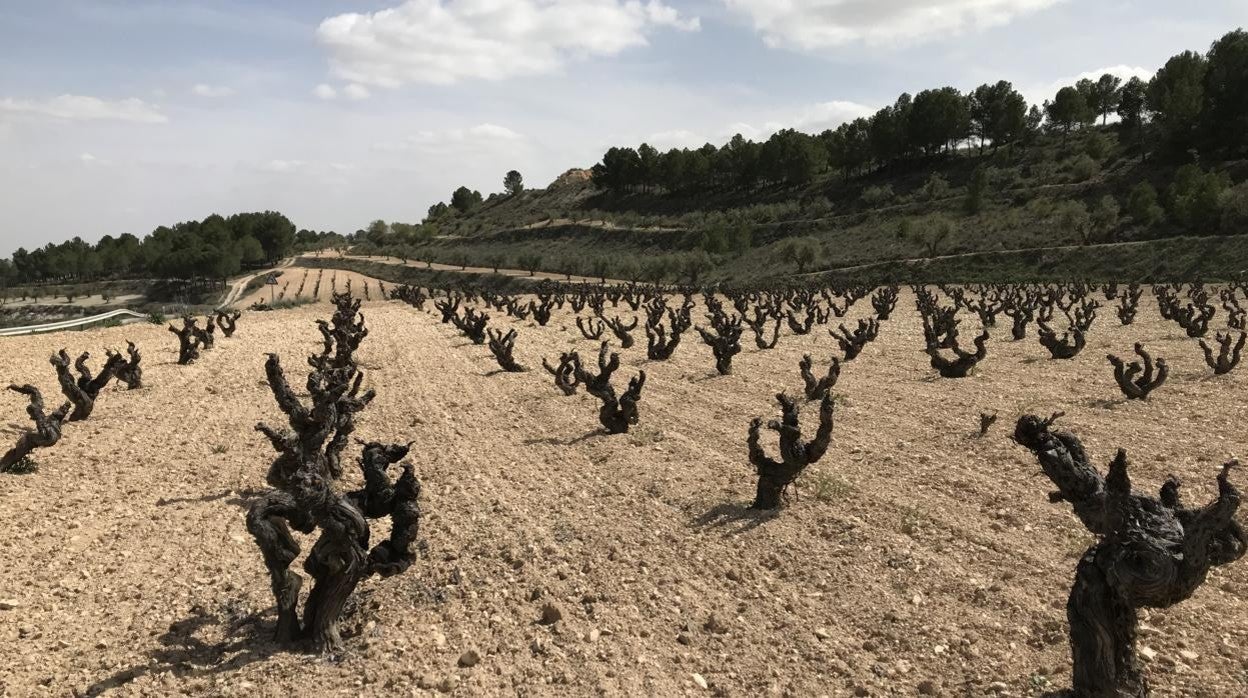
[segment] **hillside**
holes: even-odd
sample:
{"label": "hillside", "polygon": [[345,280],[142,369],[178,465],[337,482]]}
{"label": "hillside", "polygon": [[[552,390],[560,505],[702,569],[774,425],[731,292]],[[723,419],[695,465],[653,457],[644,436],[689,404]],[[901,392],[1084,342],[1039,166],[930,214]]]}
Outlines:
{"label": "hillside", "polygon": [[[1115,266],[1128,256],[1122,279],[1195,278],[1182,258],[1200,258],[1203,265],[1194,269],[1201,279],[1234,276],[1245,267],[1242,255],[1205,259],[1197,236],[1218,235],[1236,250],[1246,249],[1237,234],[1248,229],[1248,166],[1242,160],[1219,162],[1198,170],[1197,184],[1182,182],[1194,168],[1179,161],[1144,157],[1119,142],[1117,128],[1110,126],[1068,136],[1045,136],[1030,148],[1000,149],[995,153],[964,150],[847,179],[829,172],[803,187],[778,185],[687,196],[658,192],[614,193],[596,188],[586,170],[573,170],[544,189],[528,190],[514,196],[496,195],[465,215],[452,213],[436,221],[436,237],[416,245],[360,243],[355,251],[396,253],[414,259],[489,267],[535,268],[553,272],[654,280],[744,280],[893,263],[893,280],[966,280],[950,265],[907,264],[901,261],[979,255],[973,266],[988,265],[981,276],[1014,279],[1027,270],[1030,251],[1076,247]],[[1203,177],[1222,181],[1216,211],[1200,215],[1180,209],[1187,188],[1204,186]],[[1114,267],[1093,264],[1080,270],[1034,269],[1039,278],[1061,278],[1089,271],[1108,278]],[[991,255],[1016,251],[1024,264],[993,265]],[[1161,243],[1169,263],[1144,253]],[[1148,188],[1156,195],[1151,204],[1134,192]]]}

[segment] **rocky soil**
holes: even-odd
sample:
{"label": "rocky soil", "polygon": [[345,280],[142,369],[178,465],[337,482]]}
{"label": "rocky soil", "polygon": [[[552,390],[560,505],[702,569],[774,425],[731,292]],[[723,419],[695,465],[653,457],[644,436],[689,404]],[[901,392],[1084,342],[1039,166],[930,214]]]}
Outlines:
{"label": "rocky soil", "polygon": [[[1248,454],[1248,366],[1214,379],[1195,345],[1145,297],[1137,325],[1121,328],[1109,307],[1102,310],[1083,354],[1071,361],[1052,361],[1034,338],[1010,343],[1006,326],[995,330],[988,357],[970,379],[940,380],[928,367],[912,296],[904,292],[894,317],[839,380],[834,445],[777,515],[749,512],[754,482],[744,443],[751,416],[773,417],[777,390],[799,388],[798,359],[809,351],[820,365],[839,351],[823,328],[806,337],[785,336],[772,352],[745,348],[729,377],[715,375],[710,351],[690,331],[670,362],[646,362],[644,334],[625,354],[617,385],[643,367],[649,375],[634,433],[608,437],[599,433],[593,397],[560,395],[540,362],[573,346],[589,357],[596,343],[581,338],[567,310],[543,328],[491,314],[491,325],[520,327],[516,354],[531,372],[500,375],[492,356],[428,314],[398,303],[374,301],[364,307],[370,333],[358,354],[378,397],[358,422],[360,438],[418,442],[412,456],[423,484],[422,557],[405,576],[362,583],[344,621],[348,652],[332,659],[287,652],[267,642],[275,619],[266,571],[244,524],[245,503],[260,489],[273,452],[252,426],[282,421],[263,377],[264,352],[279,352],[291,368],[318,342],[314,320],[329,314],[327,305],[244,315],[238,332],[189,368],[175,365],[176,339],[162,328],[148,325],[0,340],[0,382],[32,382],[57,399],[49,353],[61,347],[98,356],[132,338],[144,351],[147,388],[129,393],[108,388],[90,421],[68,425],[60,445],[37,453],[37,473],[0,476],[0,694],[7,695],[700,695],[1037,695],[1069,685],[1064,604],[1078,558],[1092,541],[1066,506],[1048,503],[1049,484],[1030,455],[1005,438],[1017,414],[1062,410],[1097,462],[1106,463],[1119,445],[1129,449],[1135,486],[1153,492],[1171,472],[1182,477],[1191,502],[1213,497],[1216,469],[1228,456]],[[1143,613],[1142,651],[1156,695],[1227,696],[1248,694],[1248,562],[1216,569],[1194,598],[1172,609]],[[1137,339],[1171,363],[1172,378],[1146,402],[1122,402],[1104,354],[1125,354]],[[20,395],[0,393],[0,439],[8,444],[27,423]],[[976,435],[981,410],[1002,416],[985,439]],[[850,312],[850,323],[870,308],[862,301]]]}

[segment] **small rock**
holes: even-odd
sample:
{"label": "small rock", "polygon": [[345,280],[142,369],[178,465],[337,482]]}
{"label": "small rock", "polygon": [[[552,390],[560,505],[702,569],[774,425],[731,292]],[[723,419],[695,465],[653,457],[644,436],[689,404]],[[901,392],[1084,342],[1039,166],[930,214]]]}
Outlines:
{"label": "small rock", "polygon": [[475,666],[479,663],[481,658],[479,653],[475,650],[470,649],[461,655],[458,660],[458,666],[465,668],[470,668]]}
{"label": "small rock", "polygon": [[1194,663],[1199,660],[1200,656],[1198,653],[1188,650],[1182,650],[1177,653],[1185,662]]}
{"label": "small rock", "polygon": [[601,635],[600,631],[597,629],[591,629],[588,634],[587,637],[588,642],[592,644],[597,642]]}
{"label": "small rock", "polygon": [[991,692],[996,693],[1002,693],[1008,690],[1009,686],[1004,682],[1000,681],[996,681],[989,684],[987,689]]}
{"label": "small rock", "polygon": [[548,602],[542,608],[541,624],[546,625],[552,625],[562,620],[562,612],[554,603]]}
{"label": "small rock", "polygon": [[678,634],[677,639],[678,643],[688,646],[693,644],[693,640],[691,635],[686,632],[682,632]]}
{"label": "small rock", "polygon": [[708,683],[705,678],[701,675],[697,673],[692,673],[692,679],[700,688],[704,690],[708,688]]}
{"label": "small rock", "polygon": [[2,599],[0,602],[0,610],[12,610],[17,608],[19,604],[16,600],[8,599]]}
{"label": "small rock", "polygon": [[930,680],[921,681],[917,686],[917,690],[920,695],[937,695],[937,689],[935,683]]}
{"label": "small rock", "polygon": [[716,614],[712,613],[704,625],[704,629],[714,634],[725,634],[729,631],[728,627]]}
{"label": "small rock", "polygon": [[458,686],[460,681],[459,676],[451,675],[444,678],[438,683],[437,688],[439,691],[447,693],[454,691]]}
{"label": "small rock", "polygon": [[831,636],[830,632],[825,628],[818,628],[813,632],[818,639],[823,640],[829,639]]}
{"label": "small rock", "polygon": [[1150,647],[1141,645],[1138,649],[1137,653],[1143,662],[1151,662],[1155,661],[1158,655],[1158,652]]}

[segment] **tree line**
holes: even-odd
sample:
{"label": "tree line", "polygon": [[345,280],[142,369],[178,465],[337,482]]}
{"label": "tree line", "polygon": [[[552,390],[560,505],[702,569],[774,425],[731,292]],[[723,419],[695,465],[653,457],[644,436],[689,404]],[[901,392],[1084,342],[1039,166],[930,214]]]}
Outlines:
{"label": "tree line", "polygon": [[720,148],[708,143],[697,149],[675,148],[662,152],[644,142],[638,147],[611,147],[591,170],[596,186],[617,193],[694,193],[710,189],[751,188],[763,185],[803,185],[832,170],[846,177],[899,163],[950,153],[964,146],[987,148],[1026,146],[1040,133],[1070,134],[1116,115],[1129,143],[1147,153],[1183,156],[1237,157],[1248,153],[1248,33],[1238,29],[1217,40],[1206,54],[1186,51],[1169,59],[1148,82],[1136,77],[1126,82],[1110,74],[1064,87],[1042,105],[1030,105],[1008,80],[984,84],[965,94],[950,86],[901,95],[891,106],[814,135],[787,128],[758,143],[738,134]]}
{"label": "tree line", "polygon": [[81,282],[110,278],[225,279],[246,268],[274,262],[288,255],[297,247],[309,249],[344,243],[346,239],[336,233],[300,230],[283,214],[271,211],[235,214],[227,218],[214,214],[201,221],[190,221],[157,228],[142,239],[128,233],[118,236],[106,235],[93,245],[77,237],[59,244],[51,243],[36,249],[18,248],[9,259],[0,259],[0,285]]}

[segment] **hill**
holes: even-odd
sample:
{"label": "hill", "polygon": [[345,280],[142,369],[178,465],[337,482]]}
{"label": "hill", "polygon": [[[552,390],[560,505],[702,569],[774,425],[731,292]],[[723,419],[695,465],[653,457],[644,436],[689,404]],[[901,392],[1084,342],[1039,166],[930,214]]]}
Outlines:
{"label": "hill", "polygon": [[[523,191],[519,172],[509,171],[503,182],[508,193],[488,197],[460,186],[446,203],[434,204],[420,225],[389,225],[379,220],[353,238],[359,253],[383,252],[451,264],[521,268],[655,281],[746,281],[797,274],[893,263],[893,279],[957,281],[955,266],[910,263],[927,259],[1083,247],[1102,260],[1129,258],[1130,273],[1094,264],[1067,273],[1049,270],[1061,278],[1090,271],[1115,280],[1171,279],[1192,270],[1209,279],[1236,277],[1245,267],[1241,258],[1221,258],[1200,266],[1148,264],[1147,246],[1126,247],[1105,255],[1094,247],[1175,239],[1166,250],[1193,259],[1201,247],[1186,237],[1244,235],[1248,222],[1248,31],[1226,33],[1204,53],[1189,51],[1175,55],[1148,80],[1105,75],[1060,88],[1050,101],[1030,105],[1008,81],[989,82],[965,93],[948,86],[903,95],[873,114],[816,134],[782,129],[759,143],[736,135],[725,144],[660,151],[648,144],[610,147],[590,170],[571,169],[544,190]],[[1019,277],[1013,260],[1007,267],[979,270],[1003,282]]]}
{"label": "hill", "polygon": [[[1047,136],[1030,148],[992,153],[963,151],[882,169],[852,180],[828,172],[802,187],[779,185],[688,196],[655,192],[615,193],[597,188],[586,170],[573,170],[544,189],[528,190],[512,197],[496,196],[466,214],[448,214],[433,223],[437,234],[418,244],[362,242],[354,248],[361,253],[386,253],[447,264],[540,269],[553,272],[661,281],[751,280],[817,271],[851,270],[890,262],[894,280],[965,280],[951,265],[912,264],[908,262],[967,255],[1000,271],[1000,281],[1027,277],[1017,265],[993,265],[989,253],[1025,259],[1044,249],[1082,248],[1086,257],[1124,265],[1122,280],[1224,278],[1238,274],[1246,265],[1241,255],[1207,260],[1198,268],[1181,262],[1183,257],[1203,258],[1200,238],[1215,233],[1234,249],[1246,249],[1236,233],[1248,230],[1248,188],[1243,184],[1248,168],[1241,160],[1217,162],[1208,169],[1145,157],[1120,143],[1117,128],[1105,126],[1071,137]],[[1198,215],[1178,210],[1207,179],[1219,182],[1213,211]],[[1065,273],[1059,268],[1045,272],[1063,278],[1091,271],[1106,279],[1114,274],[1114,267],[1091,264]],[[1164,248],[1168,263],[1149,253]]]}

